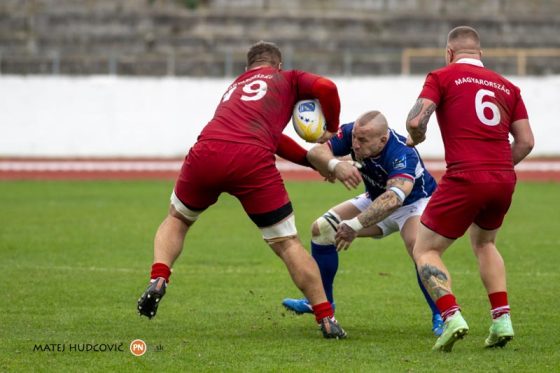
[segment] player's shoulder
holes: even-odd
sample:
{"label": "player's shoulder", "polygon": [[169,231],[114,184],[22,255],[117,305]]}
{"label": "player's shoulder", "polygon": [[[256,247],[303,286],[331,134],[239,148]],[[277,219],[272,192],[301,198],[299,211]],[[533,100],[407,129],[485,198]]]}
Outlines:
{"label": "player's shoulder", "polygon": [[409,152],[411,149],[410,147],[406,145],[406,137],[398,133],[398,132],[391,128],[389,128],[389,135],[388,146],[390,146],[393,150]]}
{"label": "player's shoulder", "polygon": [[502,83],[510,88],[517,90],[518,90],[518,87],[512,82],[504,76],[501,74],[497,72],[487,68],[484,69],[492,76],[493,76]]}
{"label": "player's shoulder", "polygon": [[346,138],[351,138],[354,125],[354,122],[349,122],[340,125],[336,137],[341,139]]}
{"label": "player's shoulder", "polygon": [[345,143],[351,144],[352,135],[352,131],[354,124],[354,122],[348,122],[350,123],[345,123],[340,125],[338,131],[335,136],[334,136],[328,141],[332,144]]}
{"label": "player's shoulder", "polygon": [[300,79],[304,77],[313,77],[316,75],[309,72],[302,70],[292,69],[290,70],[279,70],[279,74],[280,74],[287,79],[291,80],[295,80]]}
{"label": "player's shoulder", "polygon": [[410,147],[406,145],[406,137],[398,133],[393,129],[389,128],[389,139],[387,145],[387,150],[386,154],[389,160],[393,158],[400,158],[405,157],[409,158],[412,157],[416,158],[418,157],[417,153],[414,148]]}
{"label": "player's shoulder", "polygon": [[263,66],[263,67],[252,69],[246,71],[240,75],[235,79],[234,83],[238,84],[251,81],[257,79],[261,79],[266,81],[270,81],[275,80],[279,77],[284,77],[283,71],[271,66]]}
{"label": "player's shoulder", "polygon": [[432,70],[427,74],[430,75],[435,75],[437,76],[445,74],[453,71],[452,68],[453,68],[452,65],[449,65],[442,67]]}

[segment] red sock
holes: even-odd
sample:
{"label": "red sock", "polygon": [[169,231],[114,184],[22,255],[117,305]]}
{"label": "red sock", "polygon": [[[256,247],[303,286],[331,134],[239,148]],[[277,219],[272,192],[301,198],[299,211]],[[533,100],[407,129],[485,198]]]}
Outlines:
{"label": "red sock", "polygon": [[460,310],[460,309],[453,294],[447,294],[436,300],[436,304],[442,316],[443,320],[445,320],[456,312]]}
{"label": "red sock", "polygon": [[331,304],[327,301],[322,303],[315,305],[312,306],[315,316],[317,322],[320,323],[321,320],[326,317],[333,317],[334,313]]}
{"label": "red sock", "polygon": [[171,274],[171,270],[166,264],[162,263],[154,263],[152,266],[150,279],[155,279],[159,277],[163,277],[165,279],[166,283],[169,283],[169,278]]}
{"label": "red sock", "polygon": [[505,314],[510,312],[510,308],[508,302],[507,296],[507,292],[496,292],[488,295],[491,305],[491,312],[493,319],[495,319]]}

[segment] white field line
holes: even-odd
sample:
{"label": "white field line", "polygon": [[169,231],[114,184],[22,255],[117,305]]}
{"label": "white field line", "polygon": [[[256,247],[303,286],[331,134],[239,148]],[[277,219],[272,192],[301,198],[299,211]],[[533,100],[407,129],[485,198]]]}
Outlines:
{"label": "white field line", "polygon": [[146,269],[126,268],[119,268],[99,267],[91,266],[87,267],[79,266],[72,266],[50,265],[19,265],[15,266],[7,265],[0,265],[0,268],[5,268],[21,270],[41,270],[52,271],[50,270],[59,271],[76,271],[99,272],[106,272],[129,273],[137,273],[146,272]]}
{"label": "white field line", "polygon": [[[560,172],[560,161],[528,161],[521,163],[514,168],[518,171],[526,171],[549,172]],[[306,171],[311,169],[286,161],[278,161],[277,166],[280,171]],[[431,171],[445,171],[446,166],[444,161],[426,161],[424,163],[427,169]]]}
{"label": "white field line", "polygon": [[0,171],[44,171],[61,172],[73,171],[77,172],[92,171],[113,171],[117,172],[128,171],[136,172],[155,171],[177,171],[181,169],[182,161],[159,161],[155,162],[147,161],[143,162],[139,161],[47,161],[0,161]]}
{"label": "white field line", "polygon": [[[182,164],[182,160],[143,161],[109,161],[81,160],[69,161],[33,160],[28,161],[24,160],[0,160],[0,172],[148,172],[152,171],[161,172],[171,171],[175,172],[180,170]],[[560,172],[560,161],[525,161],[516,166],[516,171],[551,172]],[[284,160],[279,160],[276,165],[280,171],[311,171],[310,169]],[[431,171],[445,171],[445,164],[443,161],[425,161],[426,168]]]}

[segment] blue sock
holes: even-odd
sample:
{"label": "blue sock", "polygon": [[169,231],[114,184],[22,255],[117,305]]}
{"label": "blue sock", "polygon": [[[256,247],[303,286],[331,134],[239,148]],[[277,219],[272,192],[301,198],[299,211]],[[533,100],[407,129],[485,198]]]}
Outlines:
{"label": "blue sock", "polygon": [[417,268],[415,268],[416,272],[417,278],[418,283],[424,296],[426,301],[430,307],[432,312],[432,314],[440,314],[440,312],[435,303],[430,296],[420,278]]}
{"label": "blue sock", "polygon": [[324,289],[328,300],[331,304],[334,303],[333,294],[333,283],[337,272],[339,260],[335,245],[322,245],[311,242],[311,254],[316,261],[319,267]]}

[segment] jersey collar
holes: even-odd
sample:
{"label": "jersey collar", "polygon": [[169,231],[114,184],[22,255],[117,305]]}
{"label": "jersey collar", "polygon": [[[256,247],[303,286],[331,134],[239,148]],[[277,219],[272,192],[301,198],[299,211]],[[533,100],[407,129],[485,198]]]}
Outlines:
{"label": "jersey collar", "polygon": [[456,63],[460,63],[474,65],[480,67],[484,67],[484,66],[481,60],[476,59],[472,58],[462,58],[458,60],[457,59]]}

